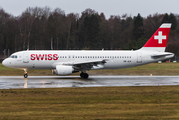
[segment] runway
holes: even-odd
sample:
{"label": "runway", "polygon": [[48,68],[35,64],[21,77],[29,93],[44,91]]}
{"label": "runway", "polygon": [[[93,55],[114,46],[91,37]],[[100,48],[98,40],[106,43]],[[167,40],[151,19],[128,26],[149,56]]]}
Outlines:
{"label": "runway", "polygon": [[1,76],[0,79],[0,89],[8,89],[27,88],[52,88],[71,87],[101,87],[120,86],[154,86],[173,85],[179,85],[179,76],[90,76],[89,79],[82,79],[78,76],[62,76],[64,77],[58,76],[30,76],[26,79],[21,76]]}

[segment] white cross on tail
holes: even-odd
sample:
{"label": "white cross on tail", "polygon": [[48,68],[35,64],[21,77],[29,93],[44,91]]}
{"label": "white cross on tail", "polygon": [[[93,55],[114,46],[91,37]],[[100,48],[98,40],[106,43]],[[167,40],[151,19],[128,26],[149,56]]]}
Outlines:
{"label": "white cross on tail", "polygon": [[163,31],[159,31],[158,33],[158,37],[157,35],[153,37],[155,38],[153,39],[158,39],[158,44],[162,44],[162,40],[167,38],[166,37],[165,34],[163,37],[162,32]]}

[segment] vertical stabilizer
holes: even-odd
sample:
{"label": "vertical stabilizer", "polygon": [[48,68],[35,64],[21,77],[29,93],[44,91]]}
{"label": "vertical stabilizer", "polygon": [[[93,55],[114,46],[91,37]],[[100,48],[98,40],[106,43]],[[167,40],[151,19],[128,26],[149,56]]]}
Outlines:
{"label": "vertical stabilizer", "polygon": [[154,51],[163,52],[165,51],[166,46],[168,39],[169,34],[171,26],[171,23],[163,23],[158,29],[147,42],[140,50]]}

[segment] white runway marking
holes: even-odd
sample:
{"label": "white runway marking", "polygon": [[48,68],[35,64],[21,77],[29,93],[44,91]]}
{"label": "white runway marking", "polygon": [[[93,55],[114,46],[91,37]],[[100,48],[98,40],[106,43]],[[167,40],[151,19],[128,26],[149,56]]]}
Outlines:
{"label": "white runway marking", "polygon": [[78,76],[30,76],[26,79],[21,76],[0,76],[0,89],[5,89],[24,88],[52,88],[71,87],[91,87],[110,86],[153,86],[172,85],[179,85],[179,76],[90,76],[89,79],[82,79]]}

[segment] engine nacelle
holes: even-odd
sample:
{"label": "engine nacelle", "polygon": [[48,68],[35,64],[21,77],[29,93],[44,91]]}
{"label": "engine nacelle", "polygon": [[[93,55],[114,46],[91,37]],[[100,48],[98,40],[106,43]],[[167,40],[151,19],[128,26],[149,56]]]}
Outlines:
{"label": "engine nacelle", "polygon": [[71,75],[72,74],[74,70],[72,66],[58,65],[57,65],[55,70],[52,70],[52,73],[55,74],[63,76],[66,75]]}

